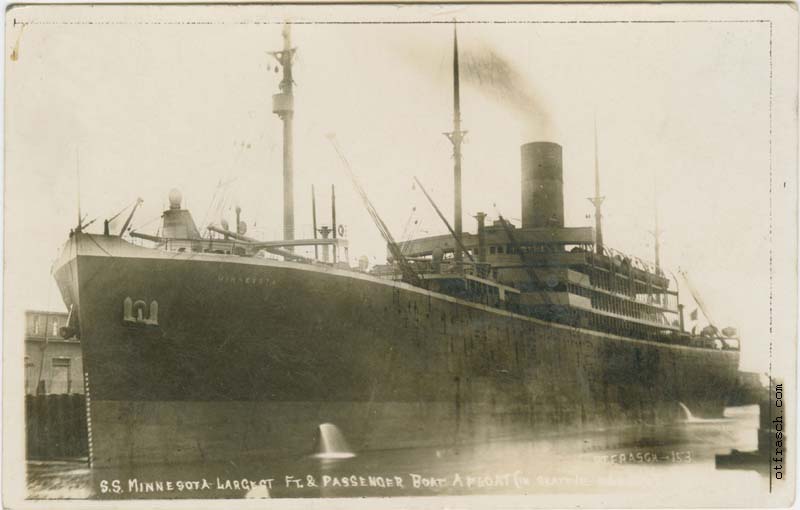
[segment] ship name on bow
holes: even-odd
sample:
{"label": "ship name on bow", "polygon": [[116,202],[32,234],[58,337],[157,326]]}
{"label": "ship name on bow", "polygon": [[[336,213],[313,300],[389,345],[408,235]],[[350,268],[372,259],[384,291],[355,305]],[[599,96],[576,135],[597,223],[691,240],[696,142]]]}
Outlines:
{"label": "ship name on bow", "polygon": [[274,281],[269,278],[250,276],[236,276],[219,274],[216,280],[221,283],[261,286],[266,286],[273,285]]}

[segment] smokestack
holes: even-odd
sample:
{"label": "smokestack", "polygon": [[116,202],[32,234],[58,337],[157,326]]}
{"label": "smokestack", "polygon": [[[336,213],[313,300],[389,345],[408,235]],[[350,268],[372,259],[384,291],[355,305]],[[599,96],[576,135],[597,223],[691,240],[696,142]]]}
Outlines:
{"label": "smokestack", "polygon": [[563,183],[562,168],[562,148],[559,144],[551,142],[531,142],[521,146],[521,172],[522,228],[564,228],[564,223]]}
{"label": "smokestack", "polygon": [[[283,183],[284,205],[283,223],[284,229],[284,240],[294,240],[293,171],[293,86],[292,63],[295,49],[291,47],[290,24],[286,23],[283,30],[284,47],[282,51],[270,53],[278,62],[283,71],[282,80],[279,85],[280,93],[273,95],[273,111],[283,122]],[[292,251],[291,246],[286,249]]]}

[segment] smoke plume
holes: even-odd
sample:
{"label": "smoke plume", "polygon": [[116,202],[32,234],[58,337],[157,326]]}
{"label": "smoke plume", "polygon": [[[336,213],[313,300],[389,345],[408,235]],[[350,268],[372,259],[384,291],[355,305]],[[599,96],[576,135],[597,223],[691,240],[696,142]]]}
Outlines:
{"label": "smoke plume", "polygon": [[510,109],[519,116],[526,131],[526,135],[533,138],[545,139],[551,136],[551,124],[548,113],[534,92],[535,89],[527,78],[520,73],[511,63],[488,44],[471,45],[460,51],[461,80],[471,85],[489,98]]}
{"label": "smoke plume", "polygon": [[[549,139],[553,132],[551,120],[543,103],[536,95],[534,86],[526,76],[519,71],[519,63],[512,63],[489,43],[462,36],[459,40],[460,79],[463,85],[462,94],[471,90],[477,91],[485,97],[506,109],[519,118],[526,140],[542,140]],[[394,42],[394,48],[400,57],[421,72],[438,80],[445,69],[449,76],[452,65],[452,39],[430,39],[413,41],[405,39]],[[431,52],[430,44],[442,45]]]}

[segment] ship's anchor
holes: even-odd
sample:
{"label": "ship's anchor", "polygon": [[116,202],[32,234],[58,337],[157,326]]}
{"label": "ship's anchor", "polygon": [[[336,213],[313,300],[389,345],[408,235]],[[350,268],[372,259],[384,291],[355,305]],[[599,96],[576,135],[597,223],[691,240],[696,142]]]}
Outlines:
{"label": "ship's anchor", "polygon": [[150,302],[149,310],[144,300],[132,301],[131,297],[126,297],[123,302],[123,320],[128,323],[158,326],[158,302],[154,300]]}

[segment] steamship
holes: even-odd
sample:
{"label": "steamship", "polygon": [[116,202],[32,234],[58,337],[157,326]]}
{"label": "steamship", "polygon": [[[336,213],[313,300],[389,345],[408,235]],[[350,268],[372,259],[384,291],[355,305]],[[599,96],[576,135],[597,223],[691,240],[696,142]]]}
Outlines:
{"label": "steamship", "polygon": [[[738,343],[713,329],[698,336],[685,330],[675,282],[661,267],[612,250],[603,244],[598,170],[596,168],[595,227],[569,227],[564,224],[562,146],[545,140],[521,145],[521,226],[501,217],[487,224],[486,214],[477,213],[474,233],[461,228],[461,140],[457,38],[453,49],[455,128],[449,133],[455,160],[455,219],[447,234],[397,243],[361,188],[355,183],[390,252],[386,265],[350,267],[346,258],[336,258],[348,244],[334,226],[317,239],[294,239],[292,200],[292,49],[286,27],[283,49],[273,54],[284,71],[279,93],[274,96],[274,109],[284,126],[284,240],[258,241],[237,228],[211,225],[202,233],[174,189],[157,236],[128,230],[129,219],[119,234],[86,232],[80,224],[71,232],[52,270],[71,316],[64,335],[78,334],[83,348],[90,436],[90,461],[95,467],[296,457],[312,453],[320,423],[335,423],[356,451],[464,443],[635,424],[661,424],[683,419],[682,403],[696,416],[719,416],[736,381],[739,356]],[[301,256],[297,246],[323,247],[321,259]]]}

